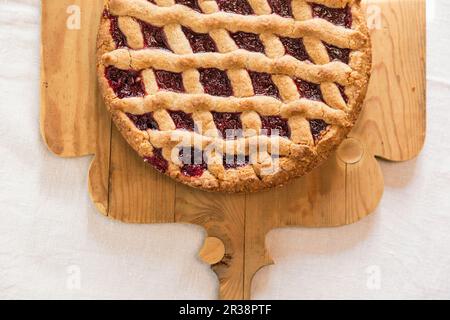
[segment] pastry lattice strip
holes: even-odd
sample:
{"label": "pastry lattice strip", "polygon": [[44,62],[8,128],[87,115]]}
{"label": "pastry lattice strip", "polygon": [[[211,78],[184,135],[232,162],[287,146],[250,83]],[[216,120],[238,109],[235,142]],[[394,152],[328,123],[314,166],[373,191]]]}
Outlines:
{"label": "pastry lattice strip", "polygon": [[[331,62],[322,41],[345,48],[354,49],[361,45],[360,34],[354,30],[337,27],[321,19],[312,19],[311,8],[304,0],[293,0],[292,5],[295,21],[270,14],[271,8],[266,0],[253,0],[249,2],[256,14],[261,16],[248,17],[233,15],[234,22],[230,23],[230,15],[219,12],[215,1],[199,1],[199,5],[206,14],[198,13],[186,7],[175,4],[173,0],[156,0],[157,7],[143,0],[132,0],[134,6],[120,5],[124,0],[112,0],[111,13],[120,16],[123,23],[134,24],[124,19],[132,17],[154,25],[164,27],[170,45],[174,53],[153,49],[134,51],[140,48],[140,43],[124,32],[132,49],[119,49],[104,55],[105,65],[111,65],[124,69],[144,70],[152,68],[173,72],[182,72],[187,93],[158,92],[156,82],[150,71],[145,73],[148,97],[139,98],[117,99],[112,105],[119,110],[131,113],[153,112],[162,108],[166,110],[183,106],[183,110],[197,114],[213,111],[222,112],[256,112],[260,114],[279,115],[289,119],[294,142],[299,144],[309,125],[306,119],[321,119],[332,125],[345,125],[345,103],[335,82],[344,85],[349,84],[352,70],[349,66],[339,62]],[[244,69],[269,73],[280,89],[282,101],[269,97],[247,97],[243,94],[235,93],[237,97],[222,98],[202,94],[199,85],[197,68],[213,67],[228,71],[230,77],[229,67],[236,68],[232,71],[242,72]],[[221,53],[209,53],[193,54],[186,38],[181,29],[181,24],[189,27],[196,32],[209,33],[216,42]],[[267,57],[238,49],[226,30],[258,33],[267,50]],[[303,39],[306,48],[315,65],[307,64],[286,55],[278,36],[284,36]],[[328,104],[300,98],[291,77],[297,77],[301,79],[320,84],[325,100]],[[165,140],[161,136],[172,134],[176,130],[169,126],[158,132],[150,135],[150,140],[156,143]],[[213,137],[215,142],[224,145],[248,145],[249,138],[232,141],[226,141]],[[331,4],[341,7],[350,1],[336,0]],[[269,20],[275,34],[267,33],[265,26]],[[242,91],[251,86],[247,79]],[[204,65],[205,61],[214,61],[213,65]],[[315,0],[310,2],[321,3],[326,1]],[[265,108],[258,108],[262,101]],[[207,144],[212,142],[206,137]],[[160,19],[163,14],[167,19]],[[134,28],[123,28],[128,31]],[[174,40],[181,40],[177,44]],[[208,121],[213,125],[215,121]]]}
{"label": "pastry lattice strip", "polygon": [[302,38],[306,36],[311,36],[322,40],[333,45],[343,48],[357,49],[364,45],[366,40],[365,36],[361,33],[355,30],[335,25],[323,19],[311,19],[302,21],[286,18],[276,15],[262,15],[248,16],[237,14],[220,12],[209,14],[200,13],[186,6],[180,5],[175,5],[168,7],[164,7],[153,4],[145,0],[111,0],[110,7],[110,11],[113,15],[121,17],[124,16],[132,17],[158,27],[162,27],[168,25],[182,25],[188,27],[198,33],[207,33],[217,29],[224,29],[234,33],[239,31],[251,33],[260,34],[270,32],[284,37],[297,38]]}

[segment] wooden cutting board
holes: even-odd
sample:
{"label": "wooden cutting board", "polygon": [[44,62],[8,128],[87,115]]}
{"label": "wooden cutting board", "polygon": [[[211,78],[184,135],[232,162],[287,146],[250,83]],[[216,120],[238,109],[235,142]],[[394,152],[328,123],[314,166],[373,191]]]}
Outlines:
{"label": "wooden cutting board", "polygon": [[212,265],[220,280],[220,299],[246,299],[251,297],[251,279],[260,268],[272,262],[265,248],[265,236],[271,229],[288,226],[321,227],[340,226],[356,222],[375,210],[383,194],[383,178],[376,156],[394,161],[405,161],[418,155],[424,143],[426,122],[425,111],[425,0],[393,1],[369,0],[365,4],[373,42],[374,70],[362,117],[353,131],[337,152],[323,165],[307,176],[293,182],[282,188],[249,195],[213,194],[195,190],[174,182],[145,165],[124,141],[113,125],[98,93],[95,65],[96,33],[103,6],[103,0],[42,0],[41,125],[42,135],[50,150],[61,157],[77,157],[95,154],[89,173],[89,192],[99,211],[111,218],[130,223],[190,223],[204,226],[209,236],[200,255],[203,260]]}

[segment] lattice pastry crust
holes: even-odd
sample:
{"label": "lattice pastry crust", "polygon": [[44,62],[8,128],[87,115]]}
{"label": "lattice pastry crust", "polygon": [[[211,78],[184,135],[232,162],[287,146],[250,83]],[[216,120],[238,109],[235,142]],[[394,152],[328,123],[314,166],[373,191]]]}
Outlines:
{"label": "lattice pastry crust", "polygon": [[[106,7],[101,21],[98,39],[98,77],[103,96],[114,121],[123,135],[140,156],[158,170],[187,185],[213,191],[249,192],[284,184],[290,179],[304,175],[320,164],[343,140],[358,118],[365,95],[370,74],[371,60],[370,40],[359,0],[106,0]],[[230,129],[236,135],[226,136]]]}

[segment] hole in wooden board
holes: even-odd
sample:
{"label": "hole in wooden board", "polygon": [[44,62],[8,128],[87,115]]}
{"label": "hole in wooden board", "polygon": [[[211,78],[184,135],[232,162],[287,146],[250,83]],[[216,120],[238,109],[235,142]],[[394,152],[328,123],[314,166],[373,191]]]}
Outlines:
{"label": "hole in wooden board", "polygon": [[364,148],[361,142],[358,140],[354,138],[349,138],[345,140],[344,140],[337,150],[337,154],[338,158],[347,164],[354,164],[360,162],[364,154]]}
{"label": "hole in wooden board", "polygon": [[208,237],[205,241],[204,245],[199,255],[202,260],[210,265],[213,265],[218,263],[224,258],[225,252],[225,246],[223,242],[219,239],[215,237]]}

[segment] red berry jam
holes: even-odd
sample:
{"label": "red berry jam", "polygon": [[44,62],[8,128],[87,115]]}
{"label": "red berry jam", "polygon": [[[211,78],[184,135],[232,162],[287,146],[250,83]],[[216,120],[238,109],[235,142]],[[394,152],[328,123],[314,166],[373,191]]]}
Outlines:
{"label": "red berry jam", "polygon": [[336,84],[338,87],[343,98],[346,103],[350,102],[349,101],[348,97],[345,92],[345,87],[339,84]]}
{"label": "red berry jam", "polygon": [[181,170],[182,174],[189,177],[201,177],[206,169],[207,169],[206,165],[199,165],[193,164],[195,165],[184,165]]}
{"label": "red berry jam", "polygon": [[321,85],[312,83],[296,78],[295,77],[294,81],[297,87],[301,97],[304,98],[316,101],[320,101],[323,102],[323,98],[321,88],[320,90],[320,86]]}
{"label": "red berry jam", "polygon": [[341,48],[325,43],[324,43],[331,61],[340,61],[346,64],[349,64],[350,56],[351,49]]}
{"label": "red berry jam", "polygon": [[297,59],[301,61],[305,61],[310,60],[310,58],[307,52],[303,42],[303,39],[299,38],[295,39],[296,38],[285,38],[281,37],[280,39],[285,49],[287,55],[290,55]]}
{"label": "red berry jam", "polygon": [[175,73],[167,71],[159,70],[155,70],[155,76],[157,84],[159,88],[159,89],[164,90],[182,93],[185,92],[185,87],[184,89],[182,74],[180,73]]}
{"label": "red berry jam", "polygon": [[153,130],[159,130],[159,127],[153,116],[153,113],[148,113],[141,115],[136,115],[128,113],[126,114],[129,118],[135,125],[139,130],[145,131],[150,129]]}
{"label": "red berry jam", "polygon": [[250,78],[251,78],[254,90],[255,95],[260,95],[271,96],[279,99],[280,97],[278,88],[277,88],[272,79],[272,78],[271,74],[265,73],[261,73],[257,72],[249,71]]}
{"label": "red berry jam", "polygon": [[227,12],[229,12],[244,15],[250,15],[254,14],[254,12],[252,8],[249,4],[247,0],[216,0],[220,10]]}
{"label": "red berry jam", "polygon": [[217,48],[215,43],[208,33],[207,34],[197,33],[190,29],[185,27],[181,27],[186,37],[187,38],[194,53],[209,52],[217,52]]}
{"label": "red berry jam", "polygon": [[199,12],[202,12],[200,8],[197,0],[175,0],[175,3],[178,4],[184,5],[191,8],[192,9]]}
{"label": "red berry jam", "polygon": [[128,46],[126,38],[122,31],[120,30],[118,22],[118,17],[116,16],[111,15],[109,11],[108,10],[104,10],[103,15],[105,19],[109,19],[110,21],[110,33],[115,43],[117,48],[126,47]]}
{"label": "red berry jam", "polygon": [[230,33],[231,38],[233,39],[238,47],[238,48],[248,50],[248,51],[264,53],[265,49],[263,44],[258,34],[249,33],[243,32],[239,32],[235,33]]}
{"label": "red berry jam", "polygon": [[200,150],[191,147],[189,148],[185,148],[181,149],[179,154],[179,158],[183,165],[181,169],[182,174],[188,177],[198,177],[202,176],[207,169],[207,165],[204,158],[203,152]]}
{"label": "red berry jam", "polygon": [[311,132],[316,142],[319,140],[320,140],[322,133],[328,128],[329,124],[328,125],[325,121],[318,119],[314,119],[316,120],[310,120],[309,123],[310,121]]}
{"label": "red berry jam", "polygon": [[226,113],[212,112],[213,118],[216,126],[219,131],[224,139],[231,140],[235,139],[238,137],[242,136],[242,132],[239,130],[242,130],[241,113]]}
{"label": "red berry jam", "polygon": [[287,119],[284,119],[278,116],[261,116],[262,126],[262,128],[268,136],[277,135],[283,137],[290,137],[290,130]]}
{"label": "red berry jam", "polygon": [[169,167],[168,161],[163,157],[162,153],[162,149],[154,149],[153,152],[153,156],[144,158],[144,161],[148,163],[154,167],[159,171],[163,173],[165,173],[168,169],[168,165]]}
{"label": "red berry jam", "polygon": [[105,76],[116,95],[121,99],[131,97],[143,97],[145,94],[145,87],[141,76],[141,72],[132,70],[123,70],[110,66],[105,69]]}
{"label": "red berry jam", "polygon": [[291,1],[279,0],[267,0],[273,12],[274,13],[284,17],[292,18],[293,16],[292,12]]}
{"label": "red berry jam", "polygon": [[205,93],[210,95],[228,97],[233,95],[233,92],[230,81],[225,71],[213,68],[208,69],[199,69],[200,75],[200,81],[204,88]]}
{"label": "red berry jam", "polygon": [[323,5],[317,4],[311,4],[314,17],[321,18],[326,20],[336,25],[341,26],[348,28],[351,28],[352,24],[352,19],[351,8],[348,6],[344,8],[331,8]]}
{"label": "red berry jam", "polygon": [[171,117],[174,122],[177,129],[185,130],[194,132],[195,127],[194,122],[191,114],[188,114],[184,112],[180,111],[169,111],[169,113]]}
{"label": "red berry jam", "polygon": [[235,169],[240,168],[246,166],[250,163],[250,159],[249,156],[239,155],[224,155],[223,160],[223,165],[225,169]]}
{"label": "red berry jam", "polygon": [[139,20],[141,27],[144,40],[144,48],[150,48],[165,49],[171,51],[170,47],[167,40],[163,27],[157,27]]}

